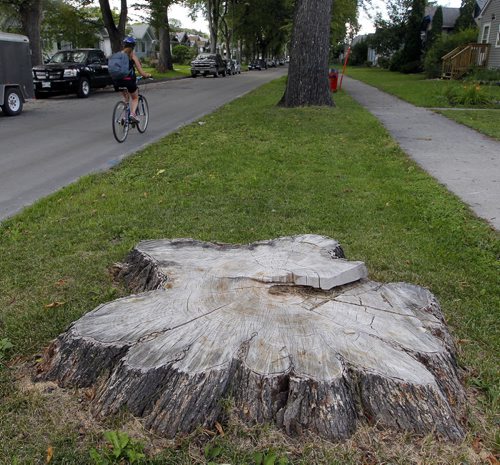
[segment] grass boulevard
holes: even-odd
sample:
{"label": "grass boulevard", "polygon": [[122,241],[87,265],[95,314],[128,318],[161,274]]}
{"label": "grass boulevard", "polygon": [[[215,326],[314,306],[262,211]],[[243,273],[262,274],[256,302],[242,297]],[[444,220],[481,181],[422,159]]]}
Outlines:
{"label": "grass boulevard", "polygon": [[[276,106],[284,91],[283,78],[255,91],[171,135],[135,154],[108,172],[88,176],[0,223],[0,464],[194,464],[270,465],[441,464],[496,464],[495,446],[498,442],[498,273],[499,235],[407,157],[374,117],[342,92],[335,94],[336,108],[283,109]],[[268,425],[246,427],[231,417],[212,431],[201,430],[171,442],[147,433],[127,412],[100,422],[89,416],[90,392],[59,389],[49,383],[34,383],[30,380],[45,346],[79,317],[101,304],[127,294],[126,288],[112,280],[110,269],[141,239],[190,237],[207,241],[242,243],[304,233],[324,234],[340,241],[349,259],[365,261],[371,279],[386,282],[404,281],[429,288],[440,301],[458,349],[459,360],[469,397],[466,440],[457,444],[441,442],[430,436],[402,435],[366,427],[345,443],[330,443],[309,435],[298,439],[288,438]]]}
{"label": "grass boulevard", "polygon": [[496,83],[480,83],[472,78],[462,81],[455,81],[435,79],[426,79],[423,74],[412,74],[408,75],[377,68],[352,67],[347,69],[347,75],[371,85],[381,90],[396,96],[414,105],[431,109],[457,122],[468,126],[493,138],[500,140],[500,86]]}

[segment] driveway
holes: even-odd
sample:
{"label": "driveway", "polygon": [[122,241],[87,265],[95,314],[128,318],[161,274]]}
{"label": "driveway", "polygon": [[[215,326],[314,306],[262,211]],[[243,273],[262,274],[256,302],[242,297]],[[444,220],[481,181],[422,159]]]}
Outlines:
{"label": "driveway", "polygon": [[14,214],[26,206],[87,174],[112,167],[126,156],[174,131],[183,126],[198,119],[230,101],[270,81],[286,74],[287,70],[283,67],[260,72],[247,72],[233,77],[185,79],[143,84],[141,89],[148,99],[151,117],[147,132],[141,135],[135,130],[131,130],[127,139],[123,144],[116,143],[112,133],[111,118],[113,106],[120,96],[111,89],[97,90],[87,99],[79,99],[74,96],[62,96],[28,102],[23,113],[17,117],[6,117],[0,114],[0,221]]}

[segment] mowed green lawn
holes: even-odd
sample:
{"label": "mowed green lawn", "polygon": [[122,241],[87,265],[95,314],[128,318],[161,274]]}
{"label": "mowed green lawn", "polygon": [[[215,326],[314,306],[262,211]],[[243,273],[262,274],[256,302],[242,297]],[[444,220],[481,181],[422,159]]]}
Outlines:
{"label": "mowed green lawn", "polygon": [[[417,106],[431,108],[457,108],[452,111],[438,111],[447,117],[496,139],[500,139],[500,86],[480,84],[466,81],[455,81],[435,79],[426,79],[423,74],[412,74],[408,75],[376,68],[348,67],[346,74],[352,77],[398,97]],[[480,94],[486,96],[490,99],[490,104],[476,104],[452,105],[445,95],[452,89],[464,92],[472,87]],[[479,107],[483,111],[477,111]]]}
{"label": "mowed green lawn", "polygon": [[[86,177],[0,224],[0,364],[0,464],[44,464],[50,455],[50,464],[91,464],[89,450],[106,448],[104,430],[122,430],[145,445],[149,464],[205,464],[209,462],[254,465],[262,453],[293,465],[382,463],[405,464],[481,463],[480,454],[487,456],[495,447],[498,406],[499,237],[497,233],[406,156],[373,116],[342,92],[335,95],[336,108],[283,109],[276,106],[285,88],[281,79],[236,100],[220,110],[146,148],[108,172]],[[225,433],[198,431],[191,436],[168,442],[149,434],[125,412],[116,417],[93,421],[88,413],[90,392],[65,390],[30,382],[44,348],[74,320],[103,303],[127,294],[127,289],[113,282],[109,270],[115,262],[121,261],[135,244],[142,239],[190,237],[198,240],[241,243],[303,233],[324,234],[340,241],[349,259],[366,261],[371,279],[387,282],[404,281],[428,287],[440,301],[457,346],[460,364],[471,401],[466,423],[469,433],[463,444],[445,444],[432,439],[363,428],[351,441],[336,445],[308,436],[301,439],[289,439],[268,426],[247,427],[231,421],[222,425]]]}

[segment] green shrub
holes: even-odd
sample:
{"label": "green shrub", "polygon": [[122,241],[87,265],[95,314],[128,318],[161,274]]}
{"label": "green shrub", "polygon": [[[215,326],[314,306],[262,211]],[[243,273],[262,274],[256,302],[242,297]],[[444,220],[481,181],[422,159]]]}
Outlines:
{"label": "green shrub", "polygon": [[183,45],[175,45],[172,50],[172,59],[174,63],[181,64],[187,64],[193,59],[196,54],[196,50],[190,47]]}
{"label": "green shrub", "polygon": [[466,85],[456,86],[453,85],[446,88],[444,94],[450,104],[455,105],[482,105],[492,103],[492,98],[480,85],[474,84],[470,84]]}
{"label": "green shrub", "polygon": [[361,41],[352,46],[351,52],[350,63],[354,66],[359,65],[363,65],[366,63],[368,54],[368,44],[366,40]]}
{"label": "green shrub", "polygon": [[477,69],[467,76],[466,80],[483,82],[494,83],[500,83],[500,69]]}
{"label": "green shrub", "polygon": [[454,34],[444,35],[438,38],[426,54],[424,60],[424,71],[427,77],[432,78],[440,77],[442,72],[442,57],[457,47],[463,45],[477,41],[477,29],[473,28],[470,28]]}

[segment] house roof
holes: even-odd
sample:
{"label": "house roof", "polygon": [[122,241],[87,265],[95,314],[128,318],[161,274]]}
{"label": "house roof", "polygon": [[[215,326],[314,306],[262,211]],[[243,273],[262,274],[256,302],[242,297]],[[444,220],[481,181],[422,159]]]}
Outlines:
{"label": "house roof", "polygon": [[[449,29],[454,27],[457,20],[460,14],[460,8],[442,7],[441,6],[443,14],[443,28]],[[430,6],[425,8],[425,15],[430,15],[428,16],[433,17],[437,9],[438,8],[434,6]]]}
{"label": "house roof", "polygon": [[[493,0],[481,0],[483,1],[477,0],[476,2],[480,8],[480,12],[478,18],[478,19],[482,18],[483,15],[488,7],[492,1]],[[482,6],[481,4],[482,2]]]}
{"label": "house roof", "polygon": [[150,24],[141,23],[139,24],[133,24],[129,27],[131,27],[131,35],[137,39],[139,40],[144,39],[147,33],[153,40],[154,38],[154,34]]}

